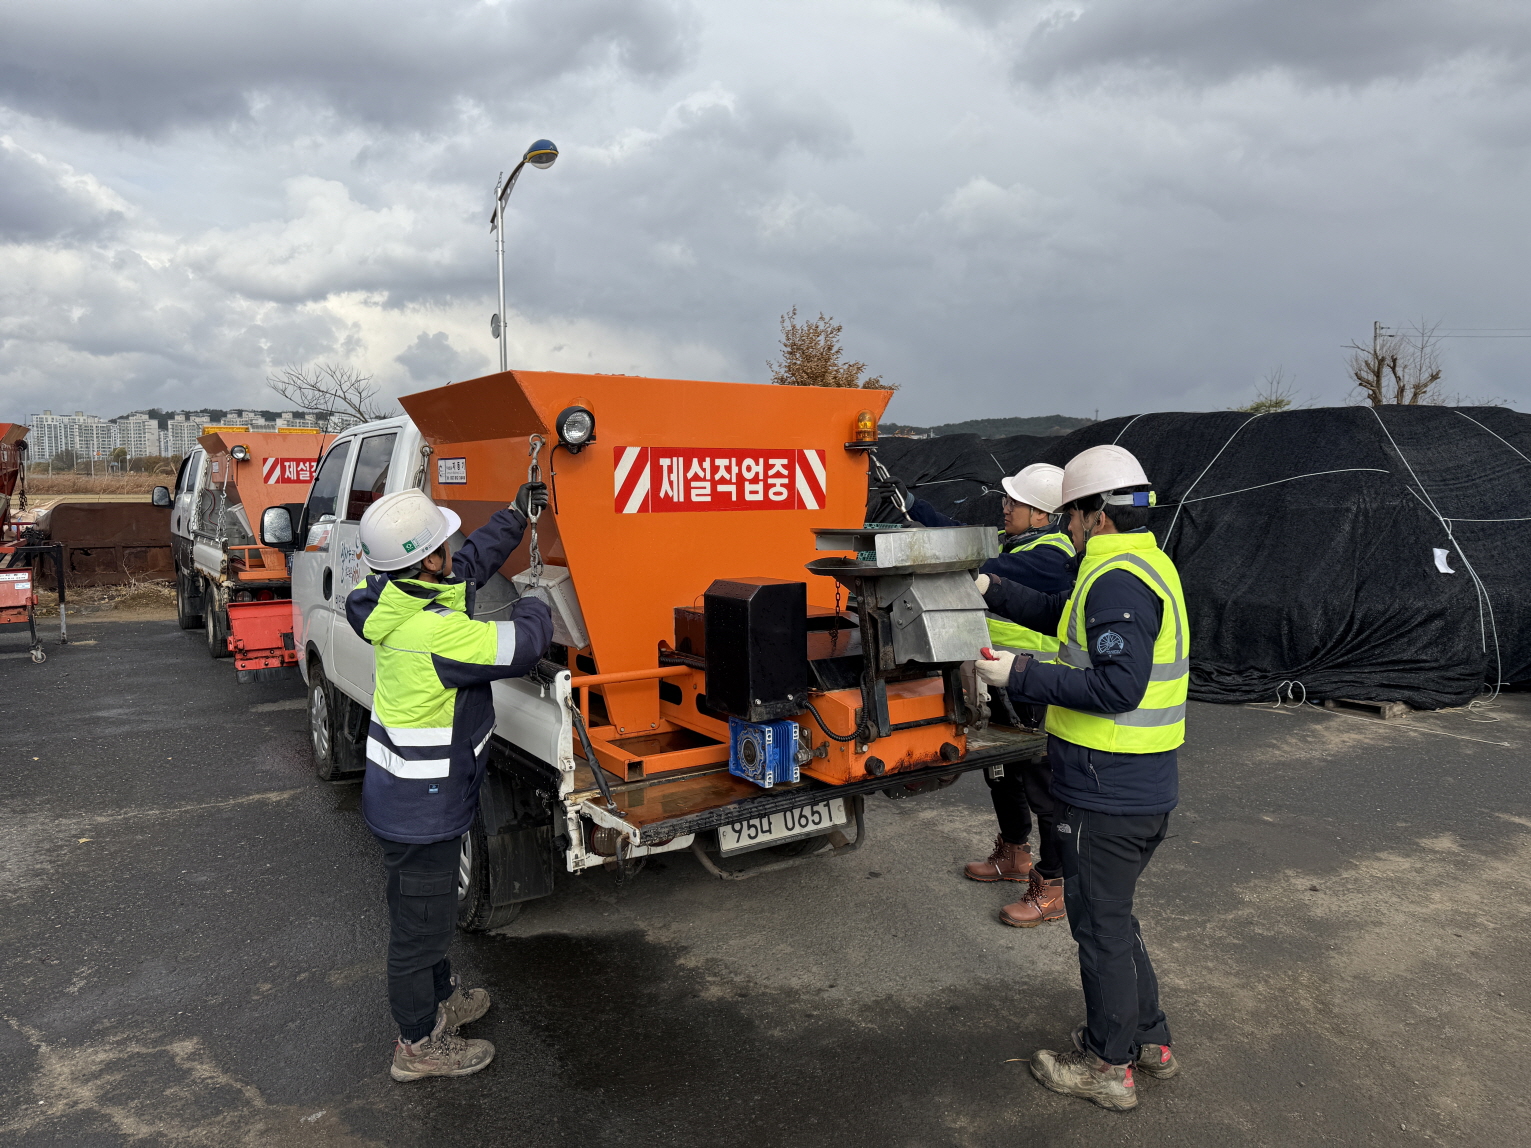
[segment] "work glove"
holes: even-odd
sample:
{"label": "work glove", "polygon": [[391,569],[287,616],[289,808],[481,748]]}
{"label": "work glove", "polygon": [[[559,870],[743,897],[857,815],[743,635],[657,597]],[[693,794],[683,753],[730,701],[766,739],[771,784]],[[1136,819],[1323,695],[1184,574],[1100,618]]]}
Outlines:
{"label": "work glove", "polygon": [[881,480],[872,484],[873,490],[897,506],[901,497],[904,507],[912,505],[914,500],[907,487],[898,479],[890,475],[887,480]]}
{"label": "work glove", "polygon": [[546,484],[541,482],[527,482],[519,488],[513,504],[514,508],[529,520],[536,514],[541,512],[548,504],[548,490]]}
{"label": "work glove", "polygon": [[991,581],[988,575],[984,573],[979,573],[975,580],[975,587],[981,596],[986,595],[988,589]]}
{"label": "work glove", "polygon": [[985,648],[975,662],[975,671],[979,679],[987,685],[1003,689],[1007,687],[1018,662],[1022,673],[1031,660],[1028,655],[1020,655],[1007,651],[996,652]]}

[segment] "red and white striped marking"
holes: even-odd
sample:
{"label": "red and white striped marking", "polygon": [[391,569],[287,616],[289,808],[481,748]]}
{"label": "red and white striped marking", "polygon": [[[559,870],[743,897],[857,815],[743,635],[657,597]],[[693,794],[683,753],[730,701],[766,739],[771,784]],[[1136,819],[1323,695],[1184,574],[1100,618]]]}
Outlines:
{"label": "red and white striped marking", "polygon": [[618,447],[614,448],[614,510],[621,514],[659,512],[761,510],[823,510],[827,497],[827,475],[824,450],[785,448]]}
{"label": "red and white striped marking", "polygon": [[264,484],[280,484],[287,483],[308,485],[313,481],[314,471],[317,460],[313,458],[286,458],[269,456],[263,458],[262,471]]}
{"label": "red and white striped marking", "polygon": [[650,498],[649,447],[616,447],[615,452],[614,489],[616,503],[615,508],[618,513],[630,514],[648,511]]}

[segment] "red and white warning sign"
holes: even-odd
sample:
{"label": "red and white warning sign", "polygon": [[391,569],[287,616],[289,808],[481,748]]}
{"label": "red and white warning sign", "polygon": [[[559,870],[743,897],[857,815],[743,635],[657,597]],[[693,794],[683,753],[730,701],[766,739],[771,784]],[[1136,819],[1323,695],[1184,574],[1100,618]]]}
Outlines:
{"label": "red and white warning sign", "polygon": [[317,460],[313,458],[296,458],[264,457],[263,462],[263,479],[265,484],[293,483],[309,485],[313,480]]}
{"label": "red and white warning sign", "polygon": [[826,495],[825,451],[813,449],[700,448],[620,447],[614,448],[614,488],[616,513],[628,514],[654,512],[758,510],[816,510],[824,507]]}

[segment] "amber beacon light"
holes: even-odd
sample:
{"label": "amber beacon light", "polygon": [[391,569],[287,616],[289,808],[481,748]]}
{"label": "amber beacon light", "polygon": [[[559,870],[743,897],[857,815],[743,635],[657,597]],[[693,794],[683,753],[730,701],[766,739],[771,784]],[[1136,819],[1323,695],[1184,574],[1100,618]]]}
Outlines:
{"label": "amber beacon light", "polygon": [[855,421],[854,441],[861,443],[869,443],[877,441],[878,435],[876,416],[869,410],[858,411]]}

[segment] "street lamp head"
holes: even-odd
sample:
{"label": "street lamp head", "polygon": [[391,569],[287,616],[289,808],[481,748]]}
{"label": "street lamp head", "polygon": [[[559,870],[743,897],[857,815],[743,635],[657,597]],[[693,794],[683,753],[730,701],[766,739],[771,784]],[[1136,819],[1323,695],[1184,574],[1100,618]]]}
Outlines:
{"label": "street lamp head", "polygon": [[530,146],[523,157],[522,161],[540,169],[550,168],[558,157],[558,151],[555,144],[551,141],[546,139],[539,139]]}

